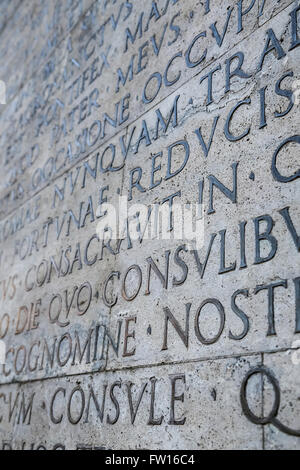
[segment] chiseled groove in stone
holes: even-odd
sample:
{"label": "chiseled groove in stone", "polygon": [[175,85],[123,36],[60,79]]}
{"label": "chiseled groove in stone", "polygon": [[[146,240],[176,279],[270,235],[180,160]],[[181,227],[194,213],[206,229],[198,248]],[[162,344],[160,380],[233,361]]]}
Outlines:
{"label": "chiseled groove in stone", "polygon": [[31,200],[56,181],[70,171],[77,165],[87,159],[93,154],[97,152],[101,147],[106,145],[108,142],[122,133],[127,132],[128,128],[150,111],[158,106],[174,93],[179,90],[185,85],[201,73],[205,73],[206,70],[212,66],[215,62],[220,60],[233,49],[244,42],[248,40],[248,38],[254,34],[264,26],[275,18],[283,11],[287,10],[290,6],[296,0],[293,0],[287,7],[281,10],[264,23],[259,26],[247,36],[227,50],[222,54],[214,61],[209,64],[203,69],[183,82],[176,88],[172,89],[172,91],[146,110],[141,114],[137,116],[131,121],[127,123],[126,127],[122,128],[117,132],[108,137],[107,140],[103,140],[100,145],[94,148],[93,150],[82,157],[79,157],[76,161],[60,174],[56,176],[52,180],[48,182],[30,197],[22,202],[20,205],[15,207],[12,211],[7,213],[3,218],[0,218],[0,221],[4,221],[7,217],[11,215]]}

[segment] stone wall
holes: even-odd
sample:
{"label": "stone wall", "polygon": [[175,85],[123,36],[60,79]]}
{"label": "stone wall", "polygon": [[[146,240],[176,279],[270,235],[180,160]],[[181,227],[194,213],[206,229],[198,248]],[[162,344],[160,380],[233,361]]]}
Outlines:
{"label": "stone wall", "polygon": [[300,449],[300,263],[299,159],[300,41],[300,3],[288,0],[142,0],[13,0],[0,3],[1,74],[0,283],[0,413],[0,449],[29,449]]}

